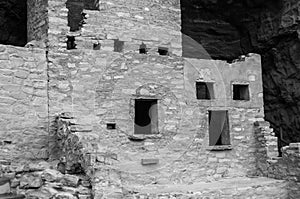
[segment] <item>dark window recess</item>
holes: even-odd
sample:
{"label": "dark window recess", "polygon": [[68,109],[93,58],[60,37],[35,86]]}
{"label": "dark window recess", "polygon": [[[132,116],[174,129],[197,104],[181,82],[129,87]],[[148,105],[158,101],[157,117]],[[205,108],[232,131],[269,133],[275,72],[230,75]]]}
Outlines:
{"label": "dark window recess", "polygon": [[196,82],[196,95],[197,99],[214,99],[214,96],[213,83],[209,82]]}
{"label": "dark window recess", "polygon": [[99,10],[99,0],[84,0],[84,8],[88,10]]}
{"label": "dark window recess", "polygon": [[124,45],[124,41],[121,41],[117,39],[115,40],[114,41],[114,52],[123,52]]}
{"label": "dark window recess", "polygon": [[145,44],[143,42],[140,46],[139,51],[140,54],[147,54],[147,48]]}
{"label": "dark window recess", "polygon": [[228,111],[209,111],[209,144],[210,146],[221,145],[230,145],[230,137],[229,126]]}
{"label": "dark window recess", "polygon": [[158,132],[158,116],[157,99],[136,99],[135,102],[135,118],[134,120],[135,124],[134,133],[137,134],[157,134]]}
{"label": "dark window recess", "polygon": [[247,100],[251,99],[249,97],[249,85],[233,84],[233,100]]}
{"label": "dark window recess", "polygon": [[99,43],[94,43],[93,46],[93,50],[100,50],[101,46],[101,44]]}
{"label": "dark window recess", "polygon": [[107,123],[107,129],[110,130],[116,129],[116,123]]}
{"label": "dark window recess", "polygon": [[159,55],[165,55],[163,56],[169,55],[168,48],[166,47],[158,47],[158,51]]}
{"label": "dark window recess", "polygon": [[67,36],[67,50],[76,49],[75,38],[74,36]]}
{"label": "dark window recess", "polygon": [[13,0],[6,1],[6,0],[0,2],[0,44],[9,45],[21,46],[25,46],[27,42],[27,1],[25,0],[20,1],[16,0],[11,1]]}
{"label": "dark window recess", "polygon": [[68,9],[68,26],[70,27],[70,31],[79,31],[82,26],[85,15],[83,13],[84,6],[84,2],[81,2],[77,0],[68,0],[66,4],[66,6]]}

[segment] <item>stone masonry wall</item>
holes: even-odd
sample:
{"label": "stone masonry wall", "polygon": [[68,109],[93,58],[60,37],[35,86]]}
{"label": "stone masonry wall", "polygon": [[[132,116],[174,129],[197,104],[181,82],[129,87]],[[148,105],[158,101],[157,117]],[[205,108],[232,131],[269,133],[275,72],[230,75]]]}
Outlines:
{"label": "stone masonry wall", "polygon": [[[0,166],[0,178],[2,182],[3,179],[8,180],[9,186],[6,191],[11,195],[1,195],[0,198],[25,198],[48,199],[52,198],[63,199],[91,199],[92,197],[90,180],[86,175],[82,174],[68,174],[62,173],[56,169],[58,161],[34,161],[29,163],[17,164],[14,162],[10,164],[3,165],[1,161]],[[3,189],[1,186],[1,192]]]}
{"label": "stone masonry wall", "polygon": [[277,146],[277,139],[274,135],[273,130],[269,128],[269,123],[264,121],[265,122],[255,122],[255,134],[257,146],[257,152],[256,150],[257,158],[257,171],[259,175],[266,176],[270,178],[281,179],[288,181],[288,190],[289,198],[299,198],[300,194],[300,170],[299,166],[300,160],[300,143],[290,143],[290,145],[282,148],[282,157],[278,157]]}
{"label": "stone masonry wall", "polygon": [[[96,162],[96,179],[102,179],[104,185],[109,182],[119,189],[141,185],[145,186],[153,183],[162,184],[172,183],[177,184],[186,184],[209,180],[214,180],[226,177],[234,177],[250,175],[255,175],[255,142],[253,132],[253,122],[257,120],[263,120],[261,86],[261,79],[259,67],[260,58],[253,54],[243,62],[232,65],[227,65],[223,62],[200,60],[188,60],[184,61],[175,57],[168,57],[143,55],[128,53],[121,59],[117,59],[104,71],[97,90],[97,113],[101,125],[93,129],[99,133],[93,151]],[[134,132],[134,99],[153,98],[158,100],[159,135],[147,136],[142,138],[139,142],[130,140],[130,136],[139,137]],[[211,151],[212,147],[208,146],[208,110],[229,110],[230,132],[232,149],[227,151]],[[200,78],[206,80],[215,81],[215,87],[216,99],[210,100],[196,100],[195,87],[195,81]],[[231,81],[249,82],[250,86],[251,100],[243,102],[232,101]],[[155,165],[144,166],[140,163],[143,158],[158,159],[159,163]],[[106,129],[106,123],[116,123],[117,129],[113,130]],[[241,75],[240,71],[249,63],[249,70]]]}
{"label": "stone masonry wall", "polygon": [[169,52],[180,56],[182,51],[181,46],[181,39],[180,4],[177,0],[156,2],[152,1],[122,1],[117,0],[100,3],[100,10],[84,10],[86,19],[81,30],[76,32],[69,32],[70,28],[67,26],[68,22],[68,9],[63,1],[50,0],[49,4],[51,8],[49,12],[50,23],[49,27],[49,36],[50,46],[54,49],[61,50],[66,48],[66,41],[67,35],[71,36],[75,36],[75,41],[78,49],[93,49],[93,44],[100,44],[102,50],[114,51],[114,44],[115,40],[124,41],[123,52],[138,52],[139,48],[142,43],[146,44],[149,49],[149,53],[156,54],[159,46],[169,48]]}
{"label": "stone masonry wall", "polygon": [[33,40],[39,41],[41,40],[45,41],[47,37],[48,25],[48,13],[47,8],[48,10],[48,5],[47,1],[43,0],[44,1],[36,0],[27,0],[27,41],[29,42]]}
{"label": "stone masonry wall", "polygon": [[47,65],[46,61],[45,50],[39,49],[15,47],[0,45],[0,82],[1,80],[0,89],[1,95],[0,100],[1,118],[0,122],[1,126],[0,133],[0,158],[9,161],[18,161],[28,159],[34,159],[47,158],[48,126],[48,110],[47,87]]}

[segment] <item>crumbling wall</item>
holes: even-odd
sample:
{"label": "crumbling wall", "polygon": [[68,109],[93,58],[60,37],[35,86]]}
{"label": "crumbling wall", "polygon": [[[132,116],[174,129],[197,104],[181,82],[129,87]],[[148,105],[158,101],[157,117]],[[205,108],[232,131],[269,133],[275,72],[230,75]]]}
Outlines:
{"label": "crumbling wall", "polygon": [[47,158],[48,156],[47,150],[48,142],[48,109],[47,86],[47,68],[45,50],[41,49],[16,47],[0,45],[0,73],[1,79],[0,90],[1,94],[0,101],[1,117],[0,122],[1,126],[0,133],[0,159],[17,162],[22,160]]}
{"label": "crumbling wall", "polygon": [[74,118],[70,114],[66,113],[62,113],[57,115],[51,125],[49,146],[51,155],[50,159],[59,159],[64,165],[63,173],[67,173],[80,174],[87,173],[91,174],[90,165],[89,155],[83,151],[83,145],[80,141],[80,138],[75,134],[79,132],[78,131],[76,123],[72,123]]}
{"label": "crumbling wall", "polygon": [[257,145],[256,155],[257,161],[257,171],[259,175],[266,176],[271,178],[287,180],[289,183],[288,187],[289,193],[289,198],[298,198],[300,195],[300,170],[299,166],[300,158],[300,143],[292,143],[288,146],[281,148],[282,152],[282,157],[278,157],[277,146],[277,139],[274,134],[273,130],[269,128],[270,124],[265,121],[263,122],[255,122],[255,133]]}
{"label": "crumbling wall", "polygon": [[[48,162],[42,161],[36,161],[28,163],[18,164],[17,165],[15,161],[11,164],[4,164],[4,162],[0,162],[0,180],[7,179],[9,183],[6,192],[10,193],[10,197],[6,195],[2,195],[5,199],[6,197],[13,198],[24,198],[20,196],[25,196],[25,198],[35,198],[41,199],[58,198],[64,198],[73,199],[80,198],[91,199],[92,197],[91,186],[89,177],[84,175],[64,174],[57,170],[57,161]],[[3,191],[3,187],[1,187],[1,192]]]}

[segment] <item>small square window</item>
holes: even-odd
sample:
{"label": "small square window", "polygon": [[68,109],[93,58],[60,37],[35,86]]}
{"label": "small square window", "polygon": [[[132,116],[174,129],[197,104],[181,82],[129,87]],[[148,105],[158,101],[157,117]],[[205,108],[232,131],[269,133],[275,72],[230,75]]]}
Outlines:
{"label": "small square window", "polygon": [[100,50],[101,46],[101,44],[99,43],[94,43],[93,46],[93,50]]}
{"label": "small square window", "polygon": [[121,41],[117,39],[115,40],[114,41],[114,52],[123,52],[124,45],[124,41]]}
{"label": "small square window", "polygon": [[140,46],[139,51],[140,54],[147,54],[147,48],[145,44],[143,42]]}
{"label": "small square window", "polygon": [[197,99],[204,99],[208,100],[210,99],[214,99],[214,95],[213,84],[212,82],[196,82],[196,95]]}
{"label": "small square window", "polygon": [[209,146],[213,146],[218,145],[216,146],[223,145],[230,145],[230,137],[229,126],[228,111],[218,110],[219,111],[209,111]]}
{"label": "small square window", "polygon": [[169,55],[168,48],[166,47],[158,47],[158,51],[159,55],[161,55],[165,56]]}
{"label": "small square window", "polygon": [[249,85],[245,84],[233,84],[233,100],[248,100],[246,101],[250,100],[249,93]]}
{"label": "small square window", "polygon": [[107,128],[108,130],[112,130],[116,129],[116,123],[107,123]]}

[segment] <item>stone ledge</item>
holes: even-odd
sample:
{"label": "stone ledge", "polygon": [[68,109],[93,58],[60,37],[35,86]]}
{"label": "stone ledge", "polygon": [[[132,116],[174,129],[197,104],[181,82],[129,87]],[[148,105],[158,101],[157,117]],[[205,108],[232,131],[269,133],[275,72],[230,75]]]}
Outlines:
{"label": "stone ledge", "polygon": [[233,149],[232,145],[217,145],[213,146],[209,146],[205,149],[212,151],[219,151],[232,150]]}
{"label": "stone ledge", "polygon": [[158,134],[160,133],[156,134],[144,135],[140,134],[142,135],[137,134],[131,135],[128,136],[128,139],[132,141],[143,141],[147,139],[160,139],[162,138],[162,134]]}

